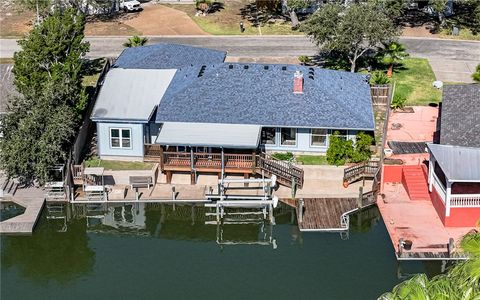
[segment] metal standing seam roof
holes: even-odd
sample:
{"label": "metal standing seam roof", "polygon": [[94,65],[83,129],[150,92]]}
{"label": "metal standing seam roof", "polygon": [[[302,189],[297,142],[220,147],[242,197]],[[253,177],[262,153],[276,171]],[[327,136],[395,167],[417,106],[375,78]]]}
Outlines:
{"label": "metal standing seam roof", "polygon": [[431,154],[435,157],[436,162],[439,164],[449,182],[480,182],[480,148],[433,144],[427,144]]}
{"label": "metal standing seam roof", "polygon": [[[219,65],[208,65],[183,68],[178,71],[158,107],[156,119],[156,123],[171,122],[217,123],[231,124],[247,124],[267,126],[370,130],[374,130],[373,110],[369,85],[364,75],[360,74],[294,65],[276,65],[223,63]],[[304,77],[304,94],[293,94],[294,72],[300,70]]]}
{"label": "metal standing seam roof", "polygon": [[154,45],[150,45],[138,47],[126,48],[117,59],[113,67],[141,69],[178,69],[183,67],[201,64],[219,64],[224,62],[227,52],[178,44],[156,44]]}
{"label": "metal standing seam roof", "polygon": [[471,147],[480,147],[480,84],[460,84],[458,85],[445,85],[443,89],[443,97],[441,109],[440,124],[440,143],[444,144]]}
{"label": "metal standing seam roof", "polygon": [[199,146],[214,147],[241,148],[252,149],[258,146],[260,136],[261,126],[257,125],[233,124],[192,123],[178,122],[165,122],[162,126],[159,134],[156,140],[156,144],[175,146]]}
{"label": "metal standing seam roof", "polygon": [[109,71],[106,76],[90,118],[94,121],[141,122],[148,122],[155,108],[158,104],[168,87],[176,71],[177,70],[129,69],[116,68]]}

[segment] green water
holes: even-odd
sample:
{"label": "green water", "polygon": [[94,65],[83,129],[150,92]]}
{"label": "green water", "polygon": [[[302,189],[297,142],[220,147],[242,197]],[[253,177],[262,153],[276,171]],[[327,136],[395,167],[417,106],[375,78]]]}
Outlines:
{"label": "green water", "polygon": [[146,206],[133,206],[100,208],[81,206],[50,212],[46,209],[32,236],[1,236],[1,299],[256,299],[374,299],[414,272],[426,272],[432,275],[440,270],[439,264],[407,263],[397,264],[387,232],[375,207],[350,217],[351,228],[348,236],[341,237],[338,233],[300,233],[294,222],[294,212],[285,206],[275,211],[276,225],[260,224],[228,225],[205,225],[205,208],[198,207]]}

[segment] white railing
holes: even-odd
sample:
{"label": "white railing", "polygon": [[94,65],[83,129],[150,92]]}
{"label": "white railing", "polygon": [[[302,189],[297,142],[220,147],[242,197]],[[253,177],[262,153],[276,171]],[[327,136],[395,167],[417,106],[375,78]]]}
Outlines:
{"label": "white railing", "polygon": [[450,201],[451,207],[480,207],[480,194],[452,194],[450,198]]}
{"label": "white railing", "polygon": [[435,189],[440,196],[440,197],[445,205],[446,197],[446,191],[441,182],[438,178],[434,172],[433,175],[433,185]]}

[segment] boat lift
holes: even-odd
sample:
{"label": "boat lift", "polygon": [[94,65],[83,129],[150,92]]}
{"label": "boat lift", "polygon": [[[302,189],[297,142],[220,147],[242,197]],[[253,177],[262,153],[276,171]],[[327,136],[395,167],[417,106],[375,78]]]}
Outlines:
{"label": "boat lift", "polygon": [[[225,208],[235,208],[260,209],[260,212],[247,211],[234,214],[241,215],[263,214],[263,219],[267,219],[267,213],[271,223],[275,224],[273,213],[273,209],[277,207],[278,203],[278,197],[274,196],[272,198],[272,192],[276,185],[276,176],[274,175],[270,178],[263,177],[259,179],[231,179],[223,178],[218,180],[218,193],[214,194],[212,189],[210,193],[204,196],[213,203],[206,203],[204,207],[210,207],[215,208],[216,224],[220,223],[223,219],[225,215]],[[248,184],[260,184],[259,186],[253,189],[262,189],[262,195],[250,195],[246,194],[242,195],[234,194],[227,194],[231,184],[239,184],[243,185]],[[251,187],[235,187],[234,190],[248,189],[251,190]]]}

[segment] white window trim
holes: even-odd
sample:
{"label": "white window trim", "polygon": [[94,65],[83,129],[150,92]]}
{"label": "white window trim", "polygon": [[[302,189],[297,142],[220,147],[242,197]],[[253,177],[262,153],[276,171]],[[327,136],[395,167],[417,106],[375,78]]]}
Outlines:
{"label": "white window trim", "polygon": [[[292,148],[296,148],[298,143],[298,128],[284,127],[280,127],[279,129],[278,127],[279,137],[279,147],[285,147]],[[295,144],[293,145],[286,145],[282,143],[282,129],[285,129],[283,128],[288,129],[294,129],[295,131]]]}
{"label": "white window trim", "polygon": [[[267,127],[262,127],[261,130],[263,130],[263,128],[271,128],[275,129],[275,136],[274,134],[275,143],[271,144],[265,143],[261,143],[261,145],[268,147],[278,147],[279,143],[278,132],[279,132],[279,128],[274,127],[270,127],[266,126]],[[261,137],[260,138],[261,140]]]}
{"label": "white window trim", "polygon": [[[132,130],[133,129],[129,128],[110,127],[109,128],[109,144],[111,149],[124,149],[126,150],[131,149],[133,148],[132,143]],[[128,147],[123,147],[122,135],[122,131],[124,130],[128,130],[129,132],[130,146]],[[112,144],[112,130],[119,130],[119,147],[114,147]]]}
{"label": "white window trim", "polygon": [[[309,143],[311,148],[327,148],[329,143],[330,130],[329,129],[323,129],[327,131],[325,135],[326,139],[325,141],[325,145],[313,145],[313,130],[316,129],[322,129],[324,128],[314,128],[310,129],[310,139]],[[320,136],[319,134],[318,136]]]}

